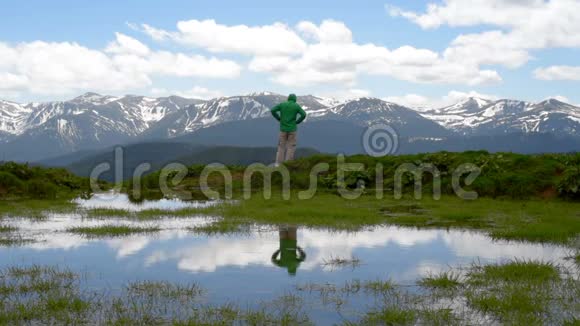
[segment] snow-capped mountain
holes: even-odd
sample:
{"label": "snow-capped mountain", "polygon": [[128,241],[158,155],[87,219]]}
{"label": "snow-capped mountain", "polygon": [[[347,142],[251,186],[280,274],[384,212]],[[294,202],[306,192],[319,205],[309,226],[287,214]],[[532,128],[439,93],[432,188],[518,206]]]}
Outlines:
{"label": "snow-capped mountain", "polygon": [[175,97],[151,98],[130,95],[119,98],[92,93],[88,93],[68,101],[33,103],[22,105],[6,102],[2,102],[0,121],[0,136],[4,143],[0,149],[5,157],[12,157],[19,160],[26,160],[85,149],[107,146],[117,143],[124,143],[138,136],[167,115],[180,110],[191,104],[199,103],[201,101]]}
{"label": "snow-capped mountain", "polygon": [[[68,101],[21,104],[0,100],[0,157],[11,160],[26,160],[31,161],[81,150],[92,149],[148,139],[161,139],[174,138],[224,123],[270,117],[269,110],[276,104],[286,100],[286,96],[269,92],[261,92],[244,95],[218,98],[207,101],[183,98],[175,96],[156,98],[132,95],[120,97],[87,93]],[[343,101],[307,95],[298,97],[299,102],[308,114],[307,121],[334,121],[362,128],[379,123],[389,124],[403,137],[411,139],[441,139],[460,135],[487,136],[535,132],[580,138],[580,108],[552,99],[538,103],[510,100],[495,101],[471,98],[448,107],[416,111],[400,105],[373,98],[366,97]]]}
{"label": "snow-capped mountain", "polygon": [[563,136],[580,136],[580,108],[554,99],[549,99],[539,103],[533,103],[522,101],[505,99],[494,101],[476,98],[470,98],[454,105],[439,109],[428,110],[420,113],[424,117],[437,122],[444,127],[452,131],[467,135],[494,135],[518,132],[524,132],[551,133]]}
{"label": "snow-capped mountain", "polygon": [[72,103],[78,104],[101,105],[107,104],[113,101],[115,101],[119,99],[119,97],[110,96],[108,95],[104,95],[104,96],[96,93],[90,92],[88,92],[71,100],[69,101]]}
{"label": "snow-capped mountain", "polygon": [[559,101],[554,99],[550,99],[536,104],[532,104],[523,102],[505,101],[499,101],[485,110],[490,111],[497,110],[503,114],[496,114],[494,119],[490,119],[476,127],[475,133],[480,134],[494,134],[518,132],[523,132],[527,133],[532,132],[549,133],[561,136],[571,136],[580,137],[580,108]]}
{"label": "snow-capped mountain", "polygon": [[[268,92],[252,93],[248,95],[218,98],[194,105],[189,106],[184,109],[167,115],[152,128],[145,133],[143,137],[150,138],[170,138],[189,133],[207,127],[226,122],[253,119],[267,117],[270,115],[270,109],[277,104],[286,100],[285,96]],[[313,118],[327,115],[331,112],[329,106],[325,105],[326,99],[308,95],[299,97],[298,102],[308,114],[309,118]]]}
{"label": "snow-capped mountain", "polygon": [[30,109],[20,104],[6,101],[0,101],[0,143],[6,141],[10,139],[19,133],[19,131],[24,129],[26,125],[26,121],[31,112]]}
{"label": "snow-capped mountain", "polygon": [[478,123],[478,121],[485,118],[482,114],[482,109],[493,102],[490,100],[475,98],[469,98],[453,105],[443,108],[426,110],[419,113],[423,116],[438,123],[446,128],[460,132],[464,132],[464,130],[469,128]]}
{"label": "snow-capped mountain", "polygon": [[191,104],[199,103],[200,101],[176,97],[154,98],[149,98],[141,96],[130,96],[120,97],[104,96],[94,93],[87,93],[68,101],[21,104],[4,101],[0,101],[0,132],[14,137],[22,135],[29,131],[37,128],[57,117],[64,123],[81,119],[88,116],[101,117],[101,120],[115,122],[126,125],[126,134],[131,135],[136,135],[149,128],[151,123],[157,122],[169,114],[177,111]]}
{"label": "snow-capped mountain", "polygon": [[386,124],[392,127],[403,137],[440,137],[450,134],[446,129],[434,122],[422,116],[414,110],[399,105],[374,98],[365,97],[348,101],[330,109],[329,117],[345,121],[349,121],[362,126],[368,126],[381,123]]}

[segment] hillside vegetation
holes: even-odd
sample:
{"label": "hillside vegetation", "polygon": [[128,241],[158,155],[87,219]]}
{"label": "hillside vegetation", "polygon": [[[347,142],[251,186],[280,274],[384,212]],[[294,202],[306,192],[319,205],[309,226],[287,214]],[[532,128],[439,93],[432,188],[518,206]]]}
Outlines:
{"label": "hillside vegetation", "polygon": [[[528,155],[509,153],[489,153],[485,151],[471,151],[460,153],[444,152],[412,155],[390,156],[378,158],[360,155],[346,157],[346,163],[362,163],[365,168],[359,171],[350,171],[345,173],[344,183],[337,182],[337,157],[329,155],[316,155],[285,163],[290,173],[292,190],[308,189],[310,182],[310,171],[317,163],[329,163],[329,171],[317,174],[318,190],[334,192],[339,188],[354,188],[364,183],[366,193],[372,193],[376,186],[376,166],[380,163],[383,167],[383,187],[385,196],[393,196],[395,184],[395,171],[403,164],[431,164],[440,172],[442,194],[453,195],[452,176],[457,167],[466,163],[473,164],[481,169],[480,175],[469,185],[465,185],[465,174],[461,179],[461,185],[465,190],[477,192],[480,197],[519,199],[540,198],[548,199],[559,198],[570,200],[580,200],[580,154],[556,154]],[[188,173],[185,179],[175,186],[186,191],[194,191],[199,188],[199,177],[204,167],[203,165],[193,165],[188,168]],[[244,166],[233,166],[229,168],[234,180],[234,191],[242,191]],[[145,177],[143,185],[146,191],[154,191],[159,189],[159,171]],[[415,180],[411,173],[404,173],[402,180],[403,194],[413,194]],[[433,192],[433,174],[426,172],[422,174],[423,192],[428,194]],[[212,188],[223,193],[223,178],[216,173],[210,178],[209,183]],[[263,174],[256,173],[252,177],[252,185],[255,190],[263,186]],[[273,173],[272,184],[279,187],[282,185],[281,173]]]}
{"label": "hillside vegetation", "polygon": [[32,198],[33,199],[54,199],[62,197],[68,197],[89,191],[89,179],[78,177],[65,169],[57,168],[49,168],[33,167],[26,164],[20,164],[12,162],[0,163],[0,199]]}

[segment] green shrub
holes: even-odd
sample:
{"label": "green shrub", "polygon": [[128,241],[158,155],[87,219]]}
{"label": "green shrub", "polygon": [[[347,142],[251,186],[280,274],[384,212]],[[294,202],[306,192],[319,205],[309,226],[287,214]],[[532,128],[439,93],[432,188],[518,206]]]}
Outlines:
{"label": "green shrub", "polygon": [[3,193],[8,194],[22,191],[24,187],[24,183],[13,174],[8,172],[0,172],[0,197]]}
{"label": "green shrub", "polygon": [[30,180],[27,184],[27,192],[30,197],[37,199],[55,199],[57,195],[58,189],[54,184],[41,180]]}
{"label": "green shrub", "polygon": [[5,162],[7,163],[3,163],[0,167],[0,171],[7,172],[17,177],[18,179],[26,181],[33,177],[34,173],[32,169],[27,165],[29,164],[20,164],[13,162]]}
{"label": "green shrub", "polygon": [[580,167],[573,167],[565,170],[561,179],[559,182],[557,187],[559,195],[566,198],[576,199],[580,198]]}

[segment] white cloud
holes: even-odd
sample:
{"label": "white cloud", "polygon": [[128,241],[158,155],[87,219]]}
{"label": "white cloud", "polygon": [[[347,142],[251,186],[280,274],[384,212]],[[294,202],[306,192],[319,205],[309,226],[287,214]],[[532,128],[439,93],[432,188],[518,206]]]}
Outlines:
{"label": "white cloud", "polygon": [[142,56],[146,56],[150,53],[150,49],[146,45],[139,41],[135,39],[121,33],[115,33],[116,37],[115,41],[111,42],[105,50],[107,52],[117,54],[125,54]]}
{"label": "white cloud", "polygon": [[0,72],[0,90],[4,90],[11,89],[15,90],[20,89],[26,87],[27,81],[28,81],[26,77],[26,76],[19,75],[8,72]]}
{"label": "white cloud", "polygon": [[[504,26],[506,27],[519,25],[523,22],[527,22],[530,18],[529,13],[546,10],[550,3],[543,0],[473,0],[469,1],[459,0],[445,0],[440,4],[436,4],[432,3],[428,5],[426,13],[422,14],[405,10],[391,6],[386,6],[392,16],[401,16],[410,20],[422,27],[426,29],[439,27],[443,25],[456,26],[466,26],[483,25],[481,24]],[[552,3],[563,1],[551,1]]]}
{"label": "white cloud", "polygon": [[546,80],[550,81],[557,80],[572,80],[576,81],[580,80],[580,66],[551,66],[549,67],[539,68],[534,71],[535,78],[542,80]]}
{"label": "white cloud", "polygon": [[333,84],[352,89],[356,84],[358,75],[369,74],[389,76],[397,79],[421,83],[458,84],[476,85],[501,82],[501,78],[497,72],[490,70],[480,70],[478,63],[450,58],[428,49],[420,49],[410,46],[403,46],[392,50],[372,43],[360,44],[355,42],[352,31],[342,22],[331,20],[325,20],[318,25],[308,21],[302,21],[293,29],[281,23],[252,27],[243,25],[229,26],[219,24],[212,20],[192,20],[178,22],[176,32],[160,30],[147,25],[143,25],[144,32],[156,40],[170,39],[183,44],[200,47],[213,52],[229,52],[252,56],[248,66],[249,70],[269,74],[274,82],[291,87]]}
{"label": "white cloud", "polygon": [[454,26],[475,26],[482,25],[495,26],[501,29],[458,36],[445,52],[445,58],[454,62],[461,61],[470,62],[477,65],[484,64],[500,64],[510,68],[516,68],[528,62],[533,57],[529,54],[529,50],[559,47],[575,48],[580,47],[580,0],[475,0],[471,1],[457,0],[446,0],[439,4],[430,4],[424,13],[406,11],[396,7],[386,6],[391,15],[403,17],[426,29],[436,28],[443,25]]}
{"label": "white cloud", "polygon": [[370,91],[365,89],[361,89],[351,88],[352,89],[347,89],[339,90],[332,92],[321,94],[323,97],[330,98],[336,100],[342,101],[359,98],[364,97],[368,97],[372,96]]}
{"label": "white cloud", "polygon": [[302,32],[303,35],[307,37],[323,43],[352,43],[352,33],[348,27],[342,22],[331,20],[324,20],[319,27],[312,22],[304,21],[300,22],[296,27],[298,31]]}
{"label": "white cloud", "polygon": [[110,43],[104,51],[87,48],[76,43],[63,42],[59,43],[51,43],[40,41],[12,45],[0,43],[0,90],[15,91],[25,91],[37,94],[65,94],[80,90],[115,91],[139,88],[151,85],[153,76],[158,75],[185,77],[195,76],[217,78],[232,78],[240,75],[241,67],[233,61],[164,51],[153,51],[137,40],[117,32],[116,40]]}
{"label": "white cloud", "polygon": [[531,56],[527,50],[512,40],[512,37],[501,31],[491,31],[478,34],[459,35],[444,52],[444,57],[453,62],[463,62],[467,64],[478,65],[503,65],[509,68],[518,68],[530,60]]}
{"label": "white cloud", "polygon": [[452,105],[470,98],[478,98],[490,100],[498,100],[497,96],[488,94],[484,94],[474,91],[465,92],[453,90],[440,97],[430,97],[417,94],[408,94],[400,96],[391,96],[384,98],[384,100],[417,109],[429,109],[446,107]]}
{"label": "white cloud", "polygon": [[407,94],[400,96],[389,96],[383,99],[386,101],[394,103],[413,108],[418,108],[427,107],[431,105],[432,99],[428,98],[428,97],[416,94]]}
{"label": "white cloud", "polygon": [[221,97],[224,95],[221,91],[215,90],[211,90],[207,88],[199,86],[196,86],[191,89],[184,91],[178,91],[180,90],[174,91],[170,90],[161,88],[153,88],[151,91],[152,95],[157,96],[164,96],[175,95],[187,98],[204,99],[204,100],[216,98]]}
{"label": "white cloud", "polygon": [[277,23],[270,25],[250,27],[245,25],[228,26],[216,23],[215,20],[189,20],[177,22],[177,32],[169,32],[157,29],[145,24],[143,25],[144,31],[154,39],[158,40],[171,39],[185,45],[189,45],[206,49],[212,52],[230,52],[247,54],[251,55],[255,54],[266,55],[284,55],[300,53],[306,46],[305,42],[292,30],[286,25],[281,23]]}

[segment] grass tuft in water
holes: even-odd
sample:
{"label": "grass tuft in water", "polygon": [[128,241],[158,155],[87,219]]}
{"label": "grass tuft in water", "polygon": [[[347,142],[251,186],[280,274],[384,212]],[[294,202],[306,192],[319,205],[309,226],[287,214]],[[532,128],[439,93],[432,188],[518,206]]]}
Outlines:
{"label": "grass tuft in water", "polygon": [[186,228],[190,231],[197,234],[202,234],[207,236],[229,234],[249,233],[250,229],[249,224],[228,219],[228,220],[221,219],[215,222],[205,225]]}
{"label": "grass tuft in water", "polygon": [[335,257],[331,256],[331,257],[327,259],[323,259],[322,266],[327,267],[334,269],[335,268],[341,268],[350,267],[354,269],[354,268],[359,267],[362,263],[362,262],[359,258],[352,256],[347,258],[345,257]]}
{"label": "grass tuft in water", "polygon": [[512,324],[521,324],[524,322],[534,322],[540,324],[541,320],[537,316],[547,313],[548,308],[547,306],[552,298],[550,293],[543,288],[525,283],[527,284],[510,284],[483,290],[468,291],[466,297],[470,306],[484,313],[498,317],[501,322]]}
{"label": "grass tuft in water", "polygon": [[106,237],[125,236],[133,234],[144,233],[150,233],[157,232],[161,230],[159,227],[155,226],[142,227],[138,226],[114,225],[102,225],[104,226],[86,227],[79,227],[69,228],[67,232],[75,233],[85,235],[91,237]]}
{"label": "grass tuft in water", "polygon": [[468,289],[465,294],[468,304],[479,311],[496,317],[500,322],[510,324],[532,323],[543,324],[542,316],[548,313],[555,304],[560,305],[556,302],[563,289],[558,288],[561,284],[560,270],[554,264],[534,261],[515,260],[504,264],[494,264],[481,266],[473,265],[467,276]]}
{"label": "grass tuft in water", "polygon": [[435,275],[430,275],[419,280],[418,283],[421,286],[426,288],[448,290],[453,290],[461,285],[460,275],[457,273],[451,271],[449,272],[443,272],[439,274]]}
{"label": "grass tuft in water", "polygon": [[413,325],[417,322],[418,312],[413,309],[408,309],[397,307],[384,307],[386,308],[376,311],[372,311],[366,314],[366,316],[356,324],[360,325]]}
{"label": "grass tuft in water", "polygon": [[127,293],[138,296],[150,297],[157,296],[168,299],[177,300],[185,298],[191,299],[199,297],[204,294],[204,290],[198,284],[178,285],[164,281],[143,281],[131,283],[127,286]]}
{"label": "grass tuft in water", "polygon": [[495,264],[480,266],[474,265],[468,275],[468,281],[471,283],[477,283],[492,284],[496,282],[525,282],[540,283],[558,280],[560,277],[559,269],[551,263],[521,260],[516,260],[503,264]]}
{"label": "grass tuft in water", "polygon": [[90,218],[113,217],[129,217],[133,214],[128,210],[122,209],[100,208],[91,208],[93,209],[88,209],[84,210],[86,217]]}
{"label": "grass tuft in water", "polygon": [[391,291],[393,291],[397,286],[393,281],[389,280],[375,280],[373,281],[364,281],[362,285],[362,287],[365,291],[370,292],[375,294],[384,293]]}
{"label": "grass tuft in water", "polygon": [[18,229],[15,227],[7,225],[0,225],[0,233],[5,233],[17,231]]}
{"label": "grass tuft in water", "polygon": [[[218,305],[205,304],[201,299],[205,291],[196,284],[176,284],[160,281],[143,281],[130,283],[120,293],[110,294],[107,289],[87,290],[82,284],[85,280],[69,270],[43,266],[31,266],[0,269],[0,325],[25,324],[78,324],[143,325],[147,324],[198,325],[312,325],[306,310],[308,306],[302,297],[293,293],[289,293],[267,302],[252,304],[252,308],[243,308],[233,303]],[[454,325],[477,324],[526,324],[573,325],[578,319],[577,309],[580,291],[577,279],[547,277],[550,281],[535,282],[529,277],[497,277],[497,269],[513,270],[514,265],[521,265],[525,262],[511,262],[503,264],[489,265],[490,269],[477,265],[472,265],[464,283],[447,303],[428,288],[426,292],[405,291],[404,287],[387,280],[347,282],[343,287],[328,283],[320,285],[311,283],[297,288],[299,292],[303,291],[320,292],[323,304],[334,304],[347,325]],[[341,308],[349,300],[355,301],[366,295],[374,296],[374,305],[353,314]],[[490,276],[489,283],[471,282],[479,274]],[[455,300],[467,303],[468,307],[456,308]],[[438,275],[432,279],[455,279],[450,273],[445,277]],[[537,276],[547,273],[529,273]],[[550,265],[541,263],[533,263],[539,265]]]}
{"label": "grass tuft in water", "polygon": [[44,219],[54,213],[72,213],[76,211],[77,205],[70,201],[65,199],[53,200],[27,199],[16,199],[12,200],[0,200],[0,217],[23,217],[35,219]]}
{"label": "grass tuft in water", "polygon": [[33,242],[29,239],[22,238],[22,236],[18,234],[13,233],[19,230],[17,229],[19,228],[8,225],[0,225],[0,247],[7,247],[18,246],[22,245],[26,243]]}
{"label": "grass tuft in water", "polygon": [[31,239],[24,238],[18,235],[7,235],[9,236],[4,236],[0,237],[0,247],[8,247],[21,246],[25,244],[35,242],[33,241],[35,240]]}

